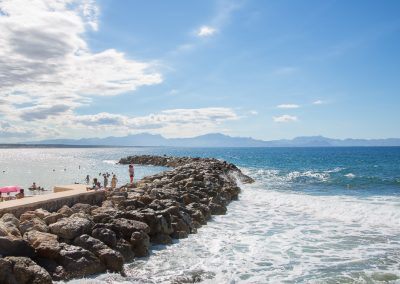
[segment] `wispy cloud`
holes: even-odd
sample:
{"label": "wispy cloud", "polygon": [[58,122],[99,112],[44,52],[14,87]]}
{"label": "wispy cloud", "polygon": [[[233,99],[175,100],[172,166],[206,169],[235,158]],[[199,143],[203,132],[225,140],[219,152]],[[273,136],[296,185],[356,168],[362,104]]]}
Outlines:
{"label": "wispy cloud", "polygon": [[235,11],[241,9],[245,1],[241,0],[219,0],[215,2],[216,8],[216,12],[214,16],[199,27],[192,29],[190,33],[193,37],[190,41],[179,44],[175,49],[169,53],[175,56],[180,54],[183,52],[187,52],[195,50],[199,46],[200,46],[205,38],[215,36],[219,33],[223,32],[224,27],[228,24],[233,15]]}
{"label": "wispy cloud", "polygon": [[283,66],[278,68],[273,71],[273,74],[278,75],[289,75],[295,73],[299,71],[299,69],[298,67],[288,66]]}
{"label": "wispy cloud", "polygon": [[287,115],[283,115],[279,116],[274,116],[273,119],[274,122],[283,123],[294,122],[298,120],[299,119],[295,116]]}
{"label": "wispy cloud", "polygon": [[281,104],[277,106],[277,108],[284,109],[293,109],[300,108],[300,105],[296,104]]}
{"label": "wispy cloud", "polygon": [[216,29],[210,26],[203,26],[199,28],[197,32],[196,31],[197,36],[202,37],[208,37],[214,35],[217,31]]}
{"label": "wispy cloud", "polygon": [[316,100],[311,103],[314,105],[320,105],[325,103],[321,100]]}

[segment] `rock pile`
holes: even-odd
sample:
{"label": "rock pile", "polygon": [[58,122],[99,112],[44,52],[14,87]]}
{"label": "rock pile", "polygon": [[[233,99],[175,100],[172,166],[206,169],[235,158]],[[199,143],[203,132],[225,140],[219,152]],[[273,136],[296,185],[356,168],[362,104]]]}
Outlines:
{"label": "rock pile", "polygon": [[51,212],[41,209],[26,212],[18,219],[11,214],[4,214],[0,219],[0,283],[50,283],[54,280],[64,280],[109,271],[123,273],[123,264],[137,257],[147,256],[152,244],[170,244],[173,238],[185,238],[207,222],[212,215],[225,214],[227,204],[232,200],[237,200],[240,189],[237,184],[237,179],[245,183],[253,182],[251,178],[245,175],[235,166],[226,162],[213,159],[161,157],[153,156],[134,156],[122,159],[119,163],[130,163],[174,167],[174,169],[144,178],[136,184],[124,186],[112,192],[107,192],[107,200],[100,206],[92,206],[88,204],[76,204],[71,207],[65,206],[56,212]]}

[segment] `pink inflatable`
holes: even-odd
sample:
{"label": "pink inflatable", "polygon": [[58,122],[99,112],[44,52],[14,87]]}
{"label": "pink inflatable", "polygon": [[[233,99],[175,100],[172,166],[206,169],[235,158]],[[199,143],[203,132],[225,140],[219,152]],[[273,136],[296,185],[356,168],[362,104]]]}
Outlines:
{"label": "pink inflatable", "polygon": [[0,193],[18,192],[19,192],[21,188],[18,186],[7,186],[5,187],[0,187]]}

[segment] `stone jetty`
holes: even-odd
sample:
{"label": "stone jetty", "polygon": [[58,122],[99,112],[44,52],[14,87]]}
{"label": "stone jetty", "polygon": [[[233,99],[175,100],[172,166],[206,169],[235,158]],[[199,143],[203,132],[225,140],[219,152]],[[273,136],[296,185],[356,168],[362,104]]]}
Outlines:
{"label": "stone jetty", "polygon": [[217,159],[180,157],[146,156],[131,156],[120,160],[120,164],[138,164],[171,167],[162,173],[146,177],[136,183],[123,186],[112,192],[106,192],[106,198],[100,206],[81,203],[63,207],[55,212],[39,209],[24,212],[18,218],[8,212],[0,217],[0,283],[50,283],[54,280],[67,280],[110,271],[124,274],[123,265],[137,257],[147,256],[152,244],[170,244],[173,239],[185,238],[207,223],[211,216],[226,214],[228,202],[238,199],[240,189],[237,182],[248,183],[254,182],[251,178],[245,175],[234,165]]}

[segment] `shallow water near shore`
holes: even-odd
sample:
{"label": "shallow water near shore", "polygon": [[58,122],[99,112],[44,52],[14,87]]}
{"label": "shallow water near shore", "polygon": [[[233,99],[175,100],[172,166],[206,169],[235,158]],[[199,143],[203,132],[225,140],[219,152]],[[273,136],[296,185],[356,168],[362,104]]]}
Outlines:
{"label": "shallow water near shore", "polygon": [[[18,162],[25,161],[24,169],[38,174],[35,178],[42,184],[72,183],[77,177],[83,179],[87,173],[93,175],[99,172],[115,171],[123,182],[127,181],[126,166],[115,165],[113,161],[130,154],[155,154],[205,156],[221,158],[234,163],[256,180],[256,184],[243,186],[240,199],[229,204],[227,215],[214,217],[196,233],[171,245],[154,247],[150,257],[138,260],[125,266],[127,277],[114,274],[102,274],[89,279],[73,280],[67,283],[190,283],[200,281],[206,283],[400,283],[400,148],[332,148],[228,149],[114,148],[110,149],[36,149],[0,150],[0,166],[8,171],[0,178],[0,185],[6,181],[13,184],[22,180],[6,173],[19,173]],[[138,176],[148,175],[164,169],[154,167],[137,167]],[[30,169],[30,165],[39,165],[41,169]],[[63,170],[64,164],[68,165],[67,172]],[[56,175],[51,175],[56,164]],[[50,174],[39,174],[48,169]]]}

